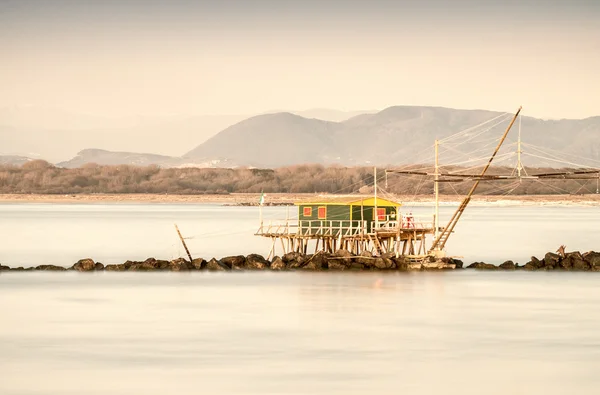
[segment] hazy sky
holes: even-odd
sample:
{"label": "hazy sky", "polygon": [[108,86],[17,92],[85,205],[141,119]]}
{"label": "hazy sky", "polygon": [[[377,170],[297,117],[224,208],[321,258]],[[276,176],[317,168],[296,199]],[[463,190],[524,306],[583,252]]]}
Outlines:
{"label": "hazy sky", "polygon": [[0,0],[0,107],[33,106],[112,116],[139,114],[249,114],[275,109],[305,109],[319,107],[347,110],[380,109],[393,105],[436,105],[461,108],[481,108],[513,112],[521,104],[526,115],[555,118],[600,115],[600,0],[510,0],[330,1],[292,0],[148,1],[120,0],[110,1]]}

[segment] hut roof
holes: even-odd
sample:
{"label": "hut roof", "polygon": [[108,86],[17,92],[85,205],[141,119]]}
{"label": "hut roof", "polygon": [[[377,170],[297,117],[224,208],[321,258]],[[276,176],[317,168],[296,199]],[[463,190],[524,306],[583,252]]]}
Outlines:
{"label": "hut roof", "polygon": [[[318,196],[311,199],[299,201],[295,202],[295,205],[334,205],[375,206],[375,199],[371,196],[335,196],[331,197],[327,196]],[[377,207],[394,207],[401,206],[401,203],[377,197]]]}

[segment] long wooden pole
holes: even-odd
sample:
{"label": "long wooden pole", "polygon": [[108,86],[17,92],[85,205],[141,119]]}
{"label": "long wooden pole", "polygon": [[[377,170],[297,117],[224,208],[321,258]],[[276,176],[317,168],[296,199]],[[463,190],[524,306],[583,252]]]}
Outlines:
{"label": "long wooden pole", "polygon": [[435,225],[434,234],[434,238],[437,238],[439,233],[439,181],[438,183],[439,177],[439,140],[435,139],[435,163],[434,186],[435,200],[434,227]]}
{"label": "long wooden pole", "polygon": [[190,253],[183,237],[177,225],[175,223],[175,227],[179,237],[190,260],[191,263],[193,261],[192,257]]}
{"label": "long wooden pole", "polygon": [[509,132],[520,113],[522,107],[519,108],[508,126],[496,148],[483,170],[466,197],[453,215],[448,224],[435,240],[431,248],[430,252],[443,249],[449,237],[457,223],[470,201],[482,178],[486,173],[505,140]]}

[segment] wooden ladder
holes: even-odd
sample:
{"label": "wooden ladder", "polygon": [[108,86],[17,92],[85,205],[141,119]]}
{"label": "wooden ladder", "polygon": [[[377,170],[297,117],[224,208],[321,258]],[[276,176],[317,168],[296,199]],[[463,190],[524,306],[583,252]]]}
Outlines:
{"label": "wooden ladder", "polygon": [[376,234],[375,234],[373,238],[369,234],[367,235],[369,240],[372,241],[375,246],[376,250],[378,254],[382,254],[383,253],[383,249]]}

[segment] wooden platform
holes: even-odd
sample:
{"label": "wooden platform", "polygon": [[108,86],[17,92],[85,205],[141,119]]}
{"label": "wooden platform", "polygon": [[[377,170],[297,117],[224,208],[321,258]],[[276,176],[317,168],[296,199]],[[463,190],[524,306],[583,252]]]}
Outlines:
{"label": "wooden platform", "polygon": [[310,221],[287,220],[283,221],[271,221],[266,224],[261,224],[255,235],[272,239],[272,246],[269,254],[269,258],[275,255],[280,246],[283,254],[290,252],[300,252],[306,254],[310,251],[323,251],[332,253],[341,248],[358,255],[365,250],[377,255],[388,253],[393,253],[397,255],[423,257],[427,255],[427,235],[434,235],[434,226],[432,221],[422,221],[416,220],[408,222],[390,221],[377,222],[339,220],[341,221]]}

